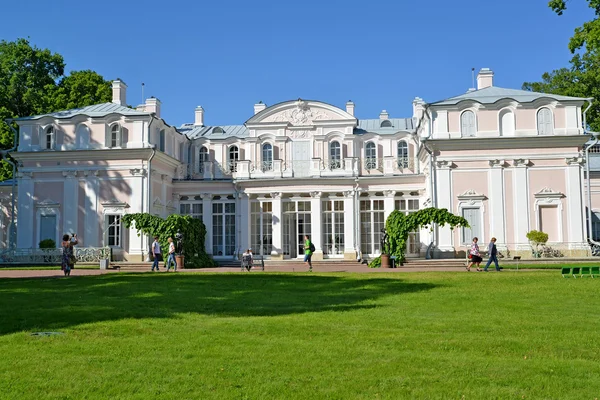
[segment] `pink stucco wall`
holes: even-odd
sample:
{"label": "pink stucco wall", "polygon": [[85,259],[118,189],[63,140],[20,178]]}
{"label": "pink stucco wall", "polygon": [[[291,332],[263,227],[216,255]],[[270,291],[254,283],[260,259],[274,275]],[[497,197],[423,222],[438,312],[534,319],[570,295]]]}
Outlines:
{"label": "pink stucco wall", "polygon": [[[459,212],[458,206],[459,202],[458,197],[468,190],[475,190],[477,193],[489,196],[488,191],[488,173],[485,171],[478,171],[462,172],[454,171],[452,174],[452,190],[453,208],[452,212],[458,214]],[[487,199],[483,201],[483,211],[482,216],[484,241],[489,239],[489,203]],[[460,229],[456,229],[454,232],[454,239],[455,243],[460,244]]]}
{"label": "pink stucco wall", "polygon": [[509,169],[504,169],[505,191],[505,221],[506,243],[509,244],[515,243],[515,237],[514,232],[515,226],[514,222],[515,214],[513,202],[514,197],[513,184],[513,171]]}
{"label": "pink stucco wall", "polygon": [[[566,194],[566,178],[564,169],[535,169],[533,168],[529,170],[529,204],[531,212],[530,215],[530,225],[531,229],[538,229],[539,209],[536,216],[535,202],[536,202],[535,194],[545,188],[549,188],[556,192]],[[567,199],[562,197],[561,201],[562,205],[562,211],[558,210],[560,220],[562,220],[562,235],[564,242],[569,240],[567,233],[566,207]],[[548,232],[552,236],[558,237],[557,232]],[[556,229],[560,228],[557,225]]]}

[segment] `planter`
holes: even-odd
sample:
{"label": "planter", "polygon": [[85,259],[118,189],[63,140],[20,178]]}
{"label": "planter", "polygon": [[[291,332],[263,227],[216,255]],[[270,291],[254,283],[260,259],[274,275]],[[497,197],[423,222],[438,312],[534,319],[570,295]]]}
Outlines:
{"label": "planter", "polygon": [[389,254],[382,254],[381,257],[381,268],[389,268],[391,267],[390,262],[390,258]]}
{"label": "planter", "polygon": [[177,268],[182,269],[184,269],[184,255],[176,255],[175,258],[177,264]]}

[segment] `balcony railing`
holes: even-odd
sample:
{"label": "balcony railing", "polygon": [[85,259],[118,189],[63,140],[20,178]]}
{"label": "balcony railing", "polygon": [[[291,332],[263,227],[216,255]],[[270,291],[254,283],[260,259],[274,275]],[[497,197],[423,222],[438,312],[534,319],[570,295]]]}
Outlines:
{"label": "balcony railing", "polygon": [[416,173],[414,158],[399,158],[390,156],[381,158],[370,158],[362,159],[349,157],[341,159],[328,159],[314,158],[310,160],[302,160],[290,161],[276,160],[260,162],[252,162],[248,160],[229,161],[222,163],[208,161],[197,164],[184,164],[179,168],[178,175],[179,180],[248,179],[257,179],[303,177],[345,177],[368,176],[387,176],[411,174]]}

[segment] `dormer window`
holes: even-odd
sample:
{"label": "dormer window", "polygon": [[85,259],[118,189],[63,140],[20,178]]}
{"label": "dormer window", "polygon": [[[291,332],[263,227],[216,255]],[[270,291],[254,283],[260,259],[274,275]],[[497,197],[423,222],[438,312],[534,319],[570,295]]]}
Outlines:
{"label": "dormer window", "polygon": [[54,149],[55,139],[55,131],[54,129],[51,125],[50,127],[46,128],[44,138],[44,145],[46,150],[49,150]]}
{"label": "dormer window", "polygon": [[474,137],[476,134],[476,123],[475,112],[467,110],[461,114],[461,137]]}
{"label": "dormer window", "polygon": [[540,109],[537,113],[537,129],[539,135],[552,135],[554,126],[553,116],[551,110],[545,107]]}
{"label": "dormer window", "polygon": [[334,141],[330,143],[330,169],[332,170],[341,168],[341,147],[339,142],[338,141]]}
{"label": "dormer window", "polygon": [[208,149],[204,146],[203,145],[200,149],[199,154],[199,158],[198,163],[199,161],[199,167],[198,169],[200,173],[204,173],[204,163],[209,161],[209,154]]}
{"label": "dormer window", "polygon": [[220,127],[214,127],[212,130],[212,134],[223,134],[226,132]]}
{"label": "dormer window", "polygon": [[239,158],[239,151],[238,147],[234,145],[229,148],[229,169],[232,173],[233,172],[237,171],[237,162]]}
{"label": "dormer window", "polygon": [[391,121],[389,120],[383,120],[380,125],[380,127],[385,128],[391,127],[393,126]]}
{"label": "dormer window", "polygon": [[409,166],[409,161],[408,144],[404,141],[399,141],[397,147],[397,164],[399,169],[408,168]]}
{"label": "dormer window", "polygon": [[121,145],[121,127],[117,122],[110,127],[110,131],[108,141],[108,147],[114,148],[122,146]]}
{"label": "dormer window", "polygon": [[377,161],[377,155],[376,146],[374,142],[369,142],[366,144],[365,151],[365,167],[368,171],[369,170],[377,169],[378,164]]}

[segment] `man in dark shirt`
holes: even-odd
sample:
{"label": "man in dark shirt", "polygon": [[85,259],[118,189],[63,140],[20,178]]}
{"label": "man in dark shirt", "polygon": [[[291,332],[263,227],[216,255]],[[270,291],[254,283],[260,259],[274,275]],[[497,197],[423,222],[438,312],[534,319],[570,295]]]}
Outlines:
{"label": "man in dark shirt", "polygon": [[484,272],[488,272],[488,268],[492,262],[493,261],[495,265],[495,268],[499,273],[500,269],[498,264],[497,253],[497,249],[495,243],[497,238],[493,237],[492,238],[488,246],[488,252],[489,258],[487,263],[484,268]]}

